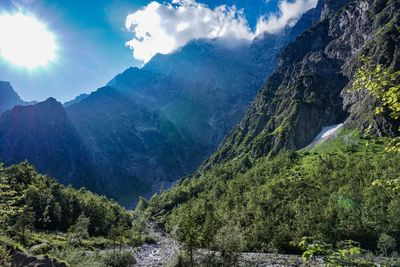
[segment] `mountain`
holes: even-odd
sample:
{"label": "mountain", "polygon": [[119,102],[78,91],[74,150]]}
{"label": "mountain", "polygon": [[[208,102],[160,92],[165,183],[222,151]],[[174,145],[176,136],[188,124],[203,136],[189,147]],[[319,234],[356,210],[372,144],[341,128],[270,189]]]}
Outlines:
{"label": "mountain", "polygon": [[73,99],[73,100],[65,102],[64,104],[63,102],[63,107],[65,107],[65,108],[77,103],[78,103],[89,96],[90,95],[83,93],[85,94],[82,94]]}
{"label": "mountain", "polygon": [[132,195],[143,194],[148,197],[162,188],[171,186],[178,178],[191,173],[215,150],[226,135],[244,114],[262,84],[271,71],[282,48],[317,21],[322,10],[317,8],[306,13],[293,28],[288,29],[281,34],[260,36],[249,45],[228,48],[217,40],[194,40],[173,53],[166,55],[158,54],[142,68],[131,68],[118,75],[104,88],[100,89],[76,104],[66,107],[67,112],[94,160],[94,169],[101,170],[97,175],[98,179],[105,181],[110,195],[120,199],[132,200]]}
{"label": "mountain", "polygon": [[90,176],[86,170],[85,165],[88,161],[85,150],[62,105],[53,98],[50,98],[45,101],[34,105],[26,106],[17,106],[1,115],[0,120],[0,161],[8,165],[28,160],[41,172],[54,176],[61,182],[65,184],[73,184],[77,186],[88,186],[93,189],[93,184],[87,182]]}
{"label": "mountain", "polygon": [[279,59],[279,64],[259,93],[245,116],[229,135],[222,146],[206,165],[227,161],[241,155],[248,153],[255,157],[276,153],[284,149],[296,150],[306,147],[325,126],[344,123],[346,128],[356,128],[362,131],[370,127],[371,132],[380,135],[395,135],[397,131],[397,124],[384,117],[375,115],[376,102],[364,93],[352,94],[347,89],[351,86],[355,71],[360,64],[359,55],[369,55],[376,62],[395,68],[399,67],[399,52],[397,27],[399,19],[398,7],[399,3],[394,1],[324,1],[321,21],[312,27],[284,49]]}
{"label": "mountain", "polygon": [[98,90],[83,100],[66,108],[67,113],[93,158],[93,169],[100,170],[96,175],[100,180],[105,181],[108,192],[113,197],[132,199],[132,195],[144,194],[149,196],[163,187],[168,187],[179,178],[194,171],[201,163],[218,145],[223,138],[244,113],[263,81],[266,74],[253,76],[261,71],[257,66],[247,61],[240,49],[234,50],[228,49],[212,41],[198,40],[190,43],[175,53],[168,55],[157,55],[141,69],[131,68],[117,76],[105,87]]}
{"label": "mountain", "polygon": [[396,0],[355,0],[341,1],[321,0],[319,4],[322,9],[320,20],[286,47],[280,55],[277,66],[260,91],[243,118],[235,127],[217,150],[193,175],[183,178],[172,188],[151,198],[147,204],[147,208],[139,207],[162,224],[186,246],[189,256],[199,248],[231,254],[222,259],[224,264],[230,255],[243,251],[274,252],[301,254],[306,257],[317,251],[331,255],[324,258],[324,264],[356,266],[361,262],[373,266],[364,254],[357,252],[350,257],[339,256],[342,251],[367,249],[374,252],[382,244],[382,240],[388,236],[395,243],[400,241],[399,220],[399,152],[389,150],[399,138],[400,120],[391,118],[390,114],[376,114],[376,107],[381,107],[381,103],[366,90],[355,92],[351,90],[357,72],[363,64],[360,56],[368,56],[374,64],[382,64],[381,70],[394,73],[400,71],[400,2]]}
{"label": "mountain", "polygon": [[22,105],[25,103],[24,102],[14,90],[10,83],[8,82],[0,81],[0,114],[12,108],[17,105]]}
{"label": "mountain", "polygon": [[[290,28],[279,34],[267,34],[259,36],[251,43],[229,48],[219,40],[194,40],[171,54],[165,55],[158,54],[142,68],[130,68],[118,75],[105,86],[89,95],[82,95],[64,105],[65,110],[57,104],[57,112],[49,111],[52,117],[57,123],[53,125],[47,124],[33,135],[22,132],[24,122],[20,121],[17,130],[11,131],[8,123],[15,123],[6,118],[3,122],[5,144],[0,156],[7,165],[28,158],[41,171],[47,172],[64,182],[71,182],[75,185],[83,184],[95,192],[105,194],[118,200],[125,205],[131,205],[139,195],[149,196],[163,188],[169,187],[178,179],[193,172],[218,146],[231,129],[243,116],[262,85],[273,69],[281,49],[317,21],[321,12],[321,8],[316,8],[304,14],[294,27]],[[35,123],[49,121],[49,113],[35,113]],[[53,151],[60,147],[67,152],[62,155],[54,158]],[[17,109],[7,116],[15,116],[24,110]],[[43,140],[45,148],[41,148],[34,139]],[[59,132],[51,127],[63,127]],[[12,142],[14,136],[22,141]],[[86,179],[80,178],[84,174],[88,175]],[[32,124],[32,129],[40,129]],[[59,162],[60,157],[65,163]]]}

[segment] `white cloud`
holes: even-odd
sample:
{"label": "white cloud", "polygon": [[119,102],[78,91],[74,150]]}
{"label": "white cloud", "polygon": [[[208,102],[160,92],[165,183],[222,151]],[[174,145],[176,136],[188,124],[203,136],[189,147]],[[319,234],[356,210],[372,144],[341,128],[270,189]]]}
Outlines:
{"label": "white cloud", "polygon": [[266,31],[275,33],[279,31],[289,24],[290,26],[302,13],[315,6],[316,0],[297,0],[292,3],[283,0],[279,5],[280,14],[276,15],[271,15],[268,19],[264,18],[258,20],[257,27],[253,32],[250,28],[242,10],[238,10],[235,6],[228,6],[224,5],[211,9],[204,4],[199,3],[194,0],[173,0],[172,3],[168,3],[160,4],[159,2],[153,1],[143,8],[129,15],[126,19],[126,28],[134,33],[134,38],[125,44],[132,49],[134,58],[146,63],[157,53],[167,54],[184,45],[191,40],[203,38],[208,39],[213,39],[218,38],[226,40],[230,43],[234,43],[240,40],[245,40],[250,41],[257,35]]}
{"label": "white cloud", "polygon": [[279,8],[279,14],[271,14],[268,18],[264,17],[259,18],[257,23],[256,32],[258,35],[264,32],[277,33],[284,29],[287,26],[294,26],[295,24],[302,14],[309,10],[317,5],[318,0],[297,0],[293,2],[289,2],[288,0],[284,0],[279,2],[278,6]]}

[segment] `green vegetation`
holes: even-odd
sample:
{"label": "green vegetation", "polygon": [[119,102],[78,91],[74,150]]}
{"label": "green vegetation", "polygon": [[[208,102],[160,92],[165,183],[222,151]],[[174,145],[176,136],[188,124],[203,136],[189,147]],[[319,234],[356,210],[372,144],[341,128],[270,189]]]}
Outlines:
{"label": "green vegetation", "polygon": [[[310,260],[319,255],[323,256],[327,266],[372,266],[377,259],[385,266],[393,265],[400,246],[400,168],[399,138],[377,138],[357,131],[343,130],[337,138],[321,144],[316,147],[295,151],[286,151],[274,156],[265,156],[254,160],[248,155],[243,155],[207,170],[202,170],[194,176],[183,180],[175,187],[160,195],[156,195],[146,204],[148,214],[156,217],[184,244],[187,265],[193,266],[193,253],[198,247],[221,252],[222,260],[217,266],[235,266],[237,252],[244,251],[302,253],[304,260]],[[400,116],[400,88],[399,84],[400,72],[394,72],[380,65],[374,66],[369,58],[362,58],[363,65],[355,77],[354,90],[365,89],[382,104],[376,110],[377,115],[386,115],[396,122]]]}
{"label": "green vegetation", "polygon": [[[0,264],[10,261],[9,253],[12,248],[35,255],[46,255],[63,260],[72,266],[130,266],[124,263],[135,261],[127,256],[126,247],[130,250],[144,242],[146,237],[143,233],[144,229],[143,225],[138,225],[134,219],[134,215],[123,208],[115,202],[82,189],[78,190],[61,185],[47,176],[38,174],[32,166],[26,162],[6,168],[0,165],[0,225],[1,229],[0,240]],[[101,250],[110,251],[102,254]],[[118,261],[123,265],[117,265]]]}
{"label": "green vegetation", "polygon": [[[367,90],[369,94],[375,97],[380,101],[380,105],[376,109],[375,114],[388,114],[394,120],[400,120],[400,70],[393,71],[389,68],[385,68],[382,64],[377,65],[373,63],[372,58],[363,56],[361,59],[362,66],[358,70],[354,81],[352,90],[358,91],[363,90]],[[389,151],[400,152],[400,137],[395,138],[385,138],[388,144],[386,148]]]}
{"label": "green vegetation", "polygon": [[[381,237],[385,235],[390,236],[396,244],[400,244],[400,204],[399,191],[394,190],[398,185],[400,169],[398,153],[386,152],[384,143],[372,142],[356,132],[343,131],[338,138],[311,149],[294,152],[285,152],[273,158],[265,157],[253,162],[247,157],[240,158],[218,166],[196,178],[187,179],[163,194],[154,196],[149,203],[148,212],[157,217],[186,245],[188,253],[195,248],[208,248],[222,252],[229,246],[231,251],[248,251],[300,253],[303,249],[297,245],[305,236],[330,244],[336,244],[343,240],[356,240],[362,248],[376,251],[382,247]],[[390,246],[390,253],[394,250],[393,241]],[[229,233],[233,234],[234,239],[228,238]],[[232,240],[232,244],[223,244]]]}

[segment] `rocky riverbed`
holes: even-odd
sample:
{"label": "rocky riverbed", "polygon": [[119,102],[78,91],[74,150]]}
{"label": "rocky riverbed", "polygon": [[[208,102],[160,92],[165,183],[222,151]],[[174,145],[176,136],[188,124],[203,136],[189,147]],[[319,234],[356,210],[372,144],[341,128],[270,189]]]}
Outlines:
{"label": "rocky riverbed", "polygon": [[155,240],[155,244],[145,244],[140,247],[135,253],[136,254],[137,264],[134,266],[141,267],[152,267],[165,266],[175,258],[179,253],[181,248],[177,241],[175,240],[166,233],[155,223],[151,222],[149,225],[149,231]]}
{"label": "rocky riverbed", "polygon": [[[169,235],[162,230],[156,223],[152,222],[149,225],[149,231],[155,240],[155,244],[145,244],[135,251],[135,255],[138,263],[134,266],[141,267],[150,267],[169,266],[178,256],[181,250],[180,244]],[[323,266],[322,260],[317,260],[316,262],[309,264],[304,264],[300,256],[296,255],[269,254],[267,253],[241,253],[239,257],[239,266],[244,267],[288,267],[311,266]],[[204,250],[198,250],[196,258],[200,258],[211,252]]]}

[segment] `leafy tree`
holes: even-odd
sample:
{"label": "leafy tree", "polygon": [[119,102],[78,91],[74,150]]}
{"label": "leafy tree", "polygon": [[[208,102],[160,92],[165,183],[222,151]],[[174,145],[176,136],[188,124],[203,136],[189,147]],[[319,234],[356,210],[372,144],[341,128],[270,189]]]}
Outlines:
{"label": "leafy tree", "polygon": [[0,266],[2,266],[6,267],[11,266],[11,260],[12,260],[9,249],[3,244],[0,243]]}
{"label": "leafy tree", "polygon": [[223,266],[227,267],[232,266],[237,266],[238,262],[238,252],[241,252],[245,247],[245,241],[240,230],[237,226],[227,225],[220,229],[216,235],[215,240],[218,250],[221,251],[221,255],[223,262]]}
{"label": "leafy tree", "polygon": [[385,108],[388,109],[392,118],[396,119],[400,119],[400,70],[396,71],[392,71],[379,64],[378,65],[374,64],[371,58],[363,56],[361,59],[362,66],[358,70],[352,87],[356,90],[361,90],[366,89],[371,94],[381,101],[382,105],[375,110],[377,114],[383,113]]}
{"label": "leafy tree", "polygon": [[185,205],[186,206],[182,209],[182,213],[176,218],[177,222],[175,232],[177,236],[178,240],[182,242],[185,250],[188,255],[189,259],[189,266],[192,267],[194,266],[194,251],[199,245],[200,230],[197,228],[196,219],[196,211],[194,206],[190,202]]}
{"label": "leafy tree", "polygon": [[387,257],[390,250],[394,250],[396,247],[396,240],[392,237],[386,234],[381,234],[378,241],[378,248],[383,254],[383,255]]}
{"label": "leafy tree", "polygon": [[[400,70],[396,71],[393,71],[380,64],[377,65],[373,63],[372,58],[363,56],[361,59],[362,66],[358,70],[353,85],[354,90],[358,91],[366,89],[370,94],[377,98],[381,102],[381,106],[376,108],[376,114],[382,114],[387,110],[392,118],[399,121],[400,115]],[[390,139],[387,149],[389,151],[395,151],[400,152],[400,137]]]}
{"label": "leafy tree", "polygon": [[89,233],[88,230],[90,222],[90,219],[88,218],[82,213],[78,218],[75,224],[71,226],[68,232],[69,232],[69,237],[70,243],[74,243],[76,242],[80,243],[82,239],[85,239],[89,237]]}

